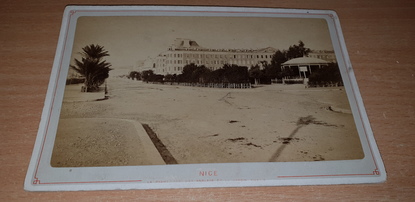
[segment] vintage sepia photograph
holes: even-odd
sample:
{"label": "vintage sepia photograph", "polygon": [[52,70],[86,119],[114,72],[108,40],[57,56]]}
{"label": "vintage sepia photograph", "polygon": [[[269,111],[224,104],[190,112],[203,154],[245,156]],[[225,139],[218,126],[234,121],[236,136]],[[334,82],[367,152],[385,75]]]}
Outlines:
{"label": "vintage sepia photograph", "polygon": [[203,16],[82,16],[77,19],[71,58],[50,163],[52,167],[146,166],[151,165],[259,162],[302,162],[352,160],[363,159],[365,156],[339,68],[327,21],[321,18],[225,17]]}

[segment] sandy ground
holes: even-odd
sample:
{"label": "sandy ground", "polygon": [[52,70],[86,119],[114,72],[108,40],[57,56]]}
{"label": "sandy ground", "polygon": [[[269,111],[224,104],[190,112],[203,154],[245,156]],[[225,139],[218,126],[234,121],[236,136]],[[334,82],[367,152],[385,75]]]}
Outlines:
{"label": "sandy ground", "polygon": [[[142,151],[142,140],[123,123],[115,121],[119,119],[130,120],[140,124],[148,124],[178,162],[183,164],[198,163],[257,162],[309,161],[359,159],[364,158],[359,139],[344,89],[340,87],[332,88],[306,88],[302,85],[266,85],[251,89],[217,89],[151,84],[119,78],[109,78],[108,83],[110,99],[101,101],[77,100],[79,86],[67,86],[61,113],[61,118],[56,142],[63,141],[64,145],[55,144],[52,162],[60,162],[60,165],[68,166],[68,154],[75,160],[77,166],[108,165],[140,165],[153,163],[139,161],[148,148]],[[91,145],[101,145],[97,152],[88,150],[91,157],[104,158],[98,162],[91,160],[85,161],[79,151]],[[126,143],[117,145],[110,135],[116,135],[118,140]],[[84,142],[81,146],[69,146],[77,141]],[[72,125],[80,125],[83,121],[83,127],[74,130]],[[99,119],[112,119],[104,123],[95,121]],[[101,141],[87,142],[91,138],[97,138]],[[82,136],[80,140],[66,136]],[[109,133],[108,130],[119,130]]]}

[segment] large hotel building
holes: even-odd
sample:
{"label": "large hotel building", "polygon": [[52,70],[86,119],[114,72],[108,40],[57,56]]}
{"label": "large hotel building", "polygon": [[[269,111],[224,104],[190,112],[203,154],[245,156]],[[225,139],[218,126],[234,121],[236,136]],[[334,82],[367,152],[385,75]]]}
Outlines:
{"label": "large hotel building", "polygon": [[[247,66],[249,68],[258,64],[261,66],[262,62],[271,63],[272,57],[277,50],[274,48],[270,47],[259,49],[220,49],[206,48],[199,46],[197,42],[189,39],[177,38],[169,48],[154,58],[149,58],[136,64],[135,66],[137,70],[141,71],[146,70],[153,70],[154,73],[163,75],[172,74],[181,74],[184,66],[188,64],[203,65],[212,70],[216,70],[221,68],[226,64],[243,66]],[[334,51],[318,50],[312,50],[307,57],[318,58],[330,62],[336,62]]]}
{"label": "large hotel building", "polygon": [[[175,40],[173,45],[166,51],[161,53],[155,58],[145,62],[146,69],[152,69],[157,74],[165,75],[168,74],[181,74],[184,66],[188,64],[203,65],[212,70],[220,69],[225,64],[244,66],[250,67],[259,64],[264,61],[270,63],[273,55],[276,51],[276,49],[271,47],[260,49],[219,49],[205,48],[198,45],[197,42],[187,39],[179,38]],[[151,64],[152,68],[147,68]]]}

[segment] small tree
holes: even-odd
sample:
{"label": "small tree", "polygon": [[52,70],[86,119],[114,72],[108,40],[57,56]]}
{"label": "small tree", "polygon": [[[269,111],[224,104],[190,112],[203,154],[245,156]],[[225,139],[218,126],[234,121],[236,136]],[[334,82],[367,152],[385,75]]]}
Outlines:
{"label": "small tree", "polygon": [[226,72],[224,68],[220,68],[215,70],[210,73],[209,82],[218,83],[228,82],[226,78]]}
{"label": "small tree", "polygon": [[288,60],[286,56],[287,55],[287,51],[283,50],[284,51],[277,50],[273,56],[272,58],[270,67],[271,67],[272,74],[276,74],[275,75],[277,79],[282,79],[283,75],[283,72],[281,68],[281,65]]}
{"label": "small tree", "polygon": [[259,65],[254,65],[256,66],[252,66],[249,71],[249,76],[253,78],[254,78],[255,82],[256,85],[260,83],[260,79],[263,75],[263,72],[261,70]]}
{"label": "small tree", "polygon": [[329,66],[323,66],[313,71],[309,78],[309,84],[323,84],[323,85],[332,83],[333,84],[343,85],[342,84],[342,80],[340,71],[338,65],[335,63],[331,63],[327,65]]}
{"label": "small tree", "polygon": [[75,59],[75,65],[70,65],[70,67],[85,78],[84,87],[83,85],[82,91],[87,92],[91,92],[98,91],[100,85],[102,85],[109,76],[109,71],[113,69],[111,69],[111,64],[102,59],[106,56],[109,56],[108,51],[105,50],[103,46],[91,44],[82,48],[83,52],[79,52],[82,56],[81,60]]}
{"label": "small tree", "polygon": [[211,72],[212,71],[203,65],[199,66],[197,66],[192,73],[191,80],[191,82],[202,83],[204,83],[208,81]]}
{"label": "small tree", "polygon": [[137,80],[141,80],[141,73],[136,71],[132,71],[130,72],[128,77],[132,79],[132,80],[136,79]]}
{"label": "small tree", "polygon": [[308,48],[306,48],[304,43],[300,40],[298,45],[294,45],[290,46],[286,54],[287,59],[289,60],[295,58],[308,56],[308,54],[312,51]]}
{"label": "small tree", "polygon": [[180,82],[193,82],[192,80],[194,76],[193,75],[193,74],[196,70],[199,67],[193,63],[190,64],[186,65],[183,68],[182,72],[179,77]]}
{"label": "small tree", "polygon": [[164,76],[164,80],[167,82],[172,82],[175,80],[173,78],[174,76],[170,74],[168,74]]}
{"label": "small tree", "polygon": [[151,70],[146,70],[142,72],[141,76],[143,80],[144,81],[148,83],[150,80],[151,82],[154,76],[154,72]]}
{"label": "small tree", "polygon": [[249,82],[249,80],[248,67],[244,66],[239,66],[234,64],[230,65],[231,64],[225,64],[223,67],[224,71],[224,75],[228,83],[245,83]]}

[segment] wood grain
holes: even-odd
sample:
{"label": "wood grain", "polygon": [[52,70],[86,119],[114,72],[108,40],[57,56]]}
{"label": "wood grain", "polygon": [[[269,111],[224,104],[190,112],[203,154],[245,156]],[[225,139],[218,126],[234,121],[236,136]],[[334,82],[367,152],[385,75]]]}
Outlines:
{"label": "wood grain", "polygon": [[212,0],[148,1],[123,1],[122,4],[243,6],[260,7],[322,9],[335,10],[339,15],[346,43],[369,119],[388,174],[387,182],[379,184],[317,186],[263,187],[190,189],[150,190],[70,192],[24,192],[23,184],[37,132],[57,43],[64,7],[69,4],[114,4],[114,1],[107,0],[65,1],[41,0],[37,1],[11,0],[2,0],[0,8],[0,137],[0,201],[8,201],[91,200],[95,201],[104,200],[189,201],[280,201],[284,200],[337,201],[373,200],[388,201],[410,201],[415,199],[415,55],[415,2],[410,0],[349,1],[337,0],[325,1],[321,0],[309,1],[232,0],[228,1]]}

